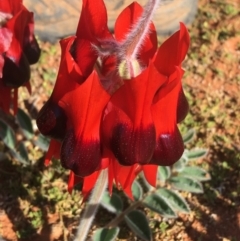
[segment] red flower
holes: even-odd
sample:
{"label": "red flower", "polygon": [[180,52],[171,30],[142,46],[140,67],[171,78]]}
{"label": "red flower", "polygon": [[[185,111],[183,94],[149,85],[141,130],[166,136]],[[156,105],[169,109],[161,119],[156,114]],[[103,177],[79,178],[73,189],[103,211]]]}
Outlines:
{"label": "red flower", "polygon": [[[157,169],[158,165],[171,165],[179,159],[183,152],[183,142],[176,123],[184,119],[188,110],[188,104],[182,89],[181,79],[183,74],[181,64],[185,57],[189,44],[189,36],[185,26],[180,23],[180,30],[167,40],[157,49],[157,37],[155,28],[151,21],[152,8],[148,7],[144,10],[135,2],[126,8],[119,16],[115,23],[114,38],[107,29],[106,10],[102,0],[95,1],[85,0],[83,6],[76,36],[61,42],[68,41],[68,48],[62,48],[62,59],[55,87],[49,101],[60,108],[65,118],[65,128],[56,129],[56,133],[62,133],[61,138],[57,138],[62,142],[61,151],[52,140],[47,157],[47,162],[51,156],[60,156],[62,165],[71,170],[69,182],[69,191],[78,181],[83,181],[83,195],[88,194],[102,169],[108,168],[109,178],[109,187],[111,191],[113,182],[122,187],[131,198],[131,184],[138,173],[142,171],[150,184],[155,185]],[[40,131],[44,134],[48,134],[53,138],[52,132],[57,126],[57,115],[50,111],[45,111],[43,106],[37,121]],[[135,26],[130,32],[131,26]]]}
{"label": "red flower", "polygon": [[[17,88],[21,86],[26,86],[30,92],[30,86],[29,82],[30,76],[30,69],[29,64],[33,64],[37,62],[40,56],[40,50],[34,35],[33,32],[33,13],[30,12],[25,8],[20,0],[2,0],[0,3],[0,93],[1,91],[0,100],[0,107],[8,114],[12,103],[14,112],[15,114],[17,110]],[[13,97],[12,94],[12,89],[13,91]]]}

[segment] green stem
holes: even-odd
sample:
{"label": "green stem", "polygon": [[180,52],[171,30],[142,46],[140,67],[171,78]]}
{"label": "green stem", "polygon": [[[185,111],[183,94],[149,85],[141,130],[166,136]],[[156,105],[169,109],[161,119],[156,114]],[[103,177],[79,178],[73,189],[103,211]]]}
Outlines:
{"label": "green stem", "polygon": [[99,176],[95,186],[93,190],[87,205],[81,218],[80,217],[80,222],[78,228],[76,236],[74,240],[75,241],[85,241],[92,223],[94,219],[99,206],[103,195],[106,189],[108,181],[108,169],[104,169],[106,170],[102,170]]}
{"label": "green stem", "polygon": [[119,223],[124,219],[125,215],[126,215],[133,210],[140,206],[145,198],[149,195],[156,192],[156,189],[153,189],[144,194],[142,198],[139,200],[133,203],[127,208],[117,216],[104,227],[107,228],[112,228],[118,226]]}

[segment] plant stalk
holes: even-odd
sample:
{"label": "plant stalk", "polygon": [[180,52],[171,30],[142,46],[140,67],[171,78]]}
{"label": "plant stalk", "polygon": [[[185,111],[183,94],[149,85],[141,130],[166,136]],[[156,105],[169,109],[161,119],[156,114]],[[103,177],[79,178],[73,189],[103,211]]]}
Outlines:
{"label": "plant stalk", "polygon": [[95,217],[95,215],[99,207],[102,198],[107,186],[108,180],[108,169],[103,169],[105,170],[102,170],[99,176],[95,186],[92,192],[87,205],[80,220],[76,236],[74,240],[75,241],[85,241],[89,232],[89,230],[93,221]]}

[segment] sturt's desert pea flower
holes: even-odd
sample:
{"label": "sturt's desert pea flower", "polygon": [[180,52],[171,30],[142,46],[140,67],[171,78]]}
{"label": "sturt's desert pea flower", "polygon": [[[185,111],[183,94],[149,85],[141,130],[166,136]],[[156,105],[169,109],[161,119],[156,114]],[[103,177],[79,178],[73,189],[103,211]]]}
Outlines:
{"label": "sturt's desert pea flower", "polygon": [[52,138],[46,159],[47,164],[52,157],[60,158],[63,167],[70,169],[69,187],[70,191],[77,182],[83,181],[82,193],[88,195],[94,185],[101,170],[108,168],[108,174],[109,190],[111,191],[113,182],[122,188],[131,197],[131,185],[137,174],[142,171],[150,184],[155,186],[157,167],[163,165],[171,165],[179,160],[184,150],[183,140],[176,124],[184,119],[188,111],[188,103],[184,94],[181,81],[184,72],[181,65],[186,55],[190,42],[188,32],[184,24],[180,23],[180,29],[158,47],[156,30],[151,20],[159,1],[150,0],[144,9],[135,1],[121,12],[116,20],[114,34],[110,33],[107,27],[107,14],[103,0],[83,0],[82,10],[77,30],[76,35],[61,41],[62,57],[58,75],[54,89],[50,98],[40,112],[37,121],[39,129],[43,134]]}
{"label": "sturt's desert pea flower", "polygon": [[8,114],[11,108],[16,114],[17,108],[18,87],[26,86],[30,93],[31,89],[29,81],[30,77],[30,65],[36,63],[40,56],[40,49],[38,44],[34,35],[34,28],[33,13],[28,11],[24,6],[21,0],[2,0],[0,3],[0,108]]}

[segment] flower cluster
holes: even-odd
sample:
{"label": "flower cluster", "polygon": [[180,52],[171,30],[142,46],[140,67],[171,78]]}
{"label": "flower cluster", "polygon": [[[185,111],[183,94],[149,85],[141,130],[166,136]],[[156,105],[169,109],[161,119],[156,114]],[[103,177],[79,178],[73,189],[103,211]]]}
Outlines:
{"label": "flower cluster", "polygon": [[31,90],[29,81],[30,77],[30,69],[29,65],[36,63],[40,56],[40,49],[34,35],[33,30],[34,30],[33,13],[28,11],[23,5],[21,0],[1,0],[0,3],[0,109],[7,113],[10,113],[10,109],[13,109],[15,115],[17,111],[18,88],[25,85],[30,93]]}
{"label": "flower cluster", "polygon": [[158,4],[158,0],[150,0],[144,9],[135,1],[121,12],[116,21],[113,35],[107,28],[107,14],[103,0],[83,0],[82,10],[77,30],[75,35],[61,41],[62,56],[59,71],[54,89],[51,96],[39,113],[37,120],[37,124],[41,133],[52,138],[46,159],[47,164],[52,157],[60,157],[62,166],[71,170],[69,181],[69,191],[78,181],[83,181],[83,194],[87,195],[94,185],[99,174],[102,169],[108,168],[108,179],[110,192],[114,181],[117,186],[121,186],[131,198],[131,184],[138,173],[142,170],[149,184],[155,185],[157,169],[158,165],[171,165],[181,157],[184,149],[182,138],[176,124],[184,119],[188,111],[188,104],[182,89],[181,80],[184,72],[181,66],[189,46],[189,36],[186,27],[181,22],[180,30],[170,37],[158,48],[157,36],[154,25],[151,21],[153,13]]}

